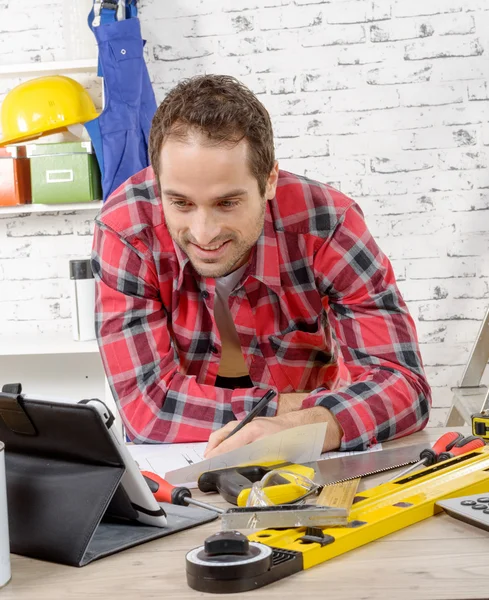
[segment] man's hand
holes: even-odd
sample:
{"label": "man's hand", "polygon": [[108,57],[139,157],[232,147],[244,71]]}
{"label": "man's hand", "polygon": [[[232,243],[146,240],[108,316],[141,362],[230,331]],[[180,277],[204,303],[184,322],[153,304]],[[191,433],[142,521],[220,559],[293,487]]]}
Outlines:
{"label": "man's hand", "polygon": [[224,442],[223,439],[235,428],[238,422],[234,421],[228,423],[222,428],[212,433],[204,455],[206,459],[225,453],[248,444],[252,442],[286,429],[306,424],[321,422],[329,423],[327,429],[322,452],[337,449],[340,445],[343,431],[333,414],[327,409],[320,407],[314,407],[308,409],[298,410],[274,417],[258,417]]}

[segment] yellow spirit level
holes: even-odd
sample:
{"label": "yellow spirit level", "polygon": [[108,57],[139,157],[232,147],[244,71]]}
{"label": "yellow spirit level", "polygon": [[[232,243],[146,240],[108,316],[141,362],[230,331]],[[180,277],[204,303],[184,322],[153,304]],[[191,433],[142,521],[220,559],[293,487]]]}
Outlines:
{"label": "yellow spirit level", "polygon": [[442,510],[434,504],[439,500],[470,494],[489,493],[489,447],[484,447],[423,469],[406,477],[394,480],[362,492],[356,496],[350,514],[350,522],[344,527],[312,528],[297,528],[281,530],[265,529],[247,537],[237,532],[221,532],[207,539],[205,545],[190,551],[186,556],[187,580],[190,587],[200,591],[215,593],[234,593],[254,589],[316,565],[429,517]]}

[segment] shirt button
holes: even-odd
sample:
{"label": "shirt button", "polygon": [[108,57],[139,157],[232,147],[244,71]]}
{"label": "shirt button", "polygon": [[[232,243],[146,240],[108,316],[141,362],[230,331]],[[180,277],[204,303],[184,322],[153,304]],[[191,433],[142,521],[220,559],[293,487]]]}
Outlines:
{"label": "shirt button", "polygon": [[209,298],[209,292],[205,290],[201,293],[203,300],[204,298],[204,300]]}
{"label": "shirt button", "polygon": [[211,344],[210,349],[211,353],[216,354],[218,354],[218,348],[216,346],[212,345]]}

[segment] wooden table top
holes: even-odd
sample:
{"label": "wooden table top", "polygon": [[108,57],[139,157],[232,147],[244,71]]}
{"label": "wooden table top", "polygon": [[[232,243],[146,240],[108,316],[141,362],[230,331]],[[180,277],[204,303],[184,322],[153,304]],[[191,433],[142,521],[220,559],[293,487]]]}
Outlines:
{"label": "wooden table top", "polygon": [[[489,534],[485,531],[456,520],[442,513],[307,570],[241,596],[255,599],[324,598],[354,600],[489,598]],[[209,535],[219,530],[219,521],[214,522],[138,546],[79,568],[69,567],[12,555],[12,580],[0,593],[1,600],[69,600],[89,598],[93,600],[192,599],[218,596],[196,592],[186,585],[185,555],[191,549],[202,544]],[[384,444],[384,448],[433,441],[446,429],[432,428],[397,441]],[[365,479],[361,486],[371,487],[392,477],[393,472]],[[218,495],[205,498],[219,505]],[[456,429],[468,435],[469,431],[466,427]],[[195,490],[194,497],[200,498],[204,495]]]}

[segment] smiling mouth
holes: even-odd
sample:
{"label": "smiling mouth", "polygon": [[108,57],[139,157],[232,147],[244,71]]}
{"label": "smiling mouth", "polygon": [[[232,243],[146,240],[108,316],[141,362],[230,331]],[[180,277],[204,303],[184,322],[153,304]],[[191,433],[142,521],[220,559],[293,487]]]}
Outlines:
{"label": "smiling mouth", "polygon": [[227,241],[216,244],[214,244],[207,246],[201,246],[190,242],[191,247],[193,248],[193,252],[196,256],[202,260],[217,259],[221,258],[227,251],[229,244],[232,240],[225,240]]}
{"label": "smiling mouth", "polygon": [[228,242],[230,240],[226,240],[226,241],[219,244],[217,244],[209,246],[202,246],[195,244],[194,245],[201,250],[211,252],[219,250],[222,246]]}

